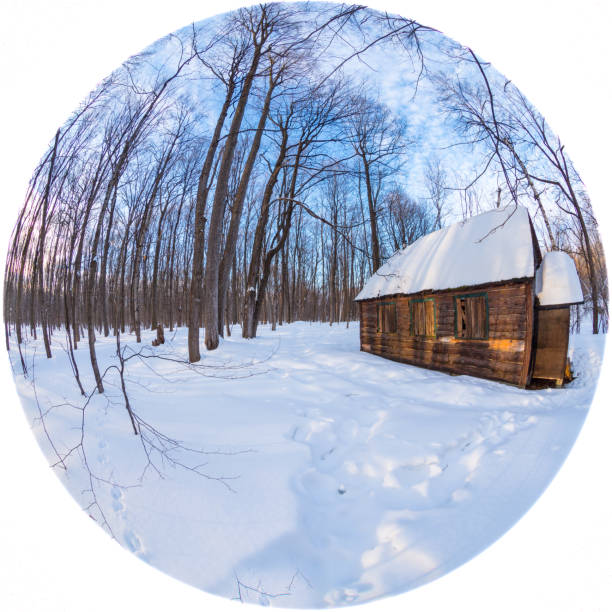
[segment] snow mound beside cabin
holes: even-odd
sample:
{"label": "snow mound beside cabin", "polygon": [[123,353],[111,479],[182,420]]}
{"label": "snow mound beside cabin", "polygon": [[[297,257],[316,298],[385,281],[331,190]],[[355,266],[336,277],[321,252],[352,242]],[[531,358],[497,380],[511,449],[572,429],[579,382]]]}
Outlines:
{"label": "snow mound beside cabin", "polygon": [[563,305],[580,303],[584,300],[579,279],[574,262],[568,254],[560,251],[552,251],[545,254],[542,263],[536,272],[536,293],[540,306]]}

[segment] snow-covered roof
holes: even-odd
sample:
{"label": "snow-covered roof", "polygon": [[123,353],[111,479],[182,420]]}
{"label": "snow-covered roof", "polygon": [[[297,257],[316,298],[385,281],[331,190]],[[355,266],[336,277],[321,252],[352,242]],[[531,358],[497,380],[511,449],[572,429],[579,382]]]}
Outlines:
{"label": "snow-covered roof", "polygon": [[578,275],[574,262],[568,254],[560,251],[552,251],[545,254],[541,264],[536,273],[536,280],[535,291],[541,306],[564,305],[569,304],[582,303],[584,300]]}
{"label": "snow-covered roof", "polygon": [[442,290],[534,276],[534,249],[528,212],[524,207],[511,205],[503,208],[495,209],[431,233],[395,253],[367,282],[355,299],[362,300],[396,294],[408,294],[429,290]]}

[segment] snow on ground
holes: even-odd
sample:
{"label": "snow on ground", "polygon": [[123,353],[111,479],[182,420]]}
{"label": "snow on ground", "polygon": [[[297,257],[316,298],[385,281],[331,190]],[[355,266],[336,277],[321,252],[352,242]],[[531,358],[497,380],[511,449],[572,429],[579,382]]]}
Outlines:
{"label": "snow on ground", "polygon": [[[324,607],[359,603],[415,587],[442,575],[472,557],[504,533],[539,496],[563,462],[582,425],[594,391],[603,352],[604,336],[572,336],[570,351],[578,378],[565,388],[530,391],[465,376],[455,377],[390,361],[359,351],[358,326],[297,323],[277,328],[260,327],[257,340],[243,340],[237,327],[215,353],[205,353],[199,366],[191,368],[176,360],[186,359],[186,331],[181,329],[160,348],[149,347],[153,332],[144,333],[141,347],[131,337],[126,356],[140,350],[164,359],[132,358],[127,363],[126,383],[132,405],[141,418],[184,446],[170,453],[175,463],[164,461],[153,450],[149,467],[142,444],[132,432],[115,370],[107,373],[105,396],[94,394],[85,411],[59,335],[55,336],[54,359],[46,360],[41,344],[30,341],[25,356],[36,383],[16,375],[18,390],[39,442],[52,463],[57,461],[49,439],[61,455],[79,442],[84,414],[84,455],[95,478],[90,480],[79,449],[68,458],[68,471],[55,468],[67,488],[96,521],[107,525],[118,542],[152,565],[203,590],[249,602],[290,607]],[[98,338],[98,357],[103,369],[115,361],[115,340]],[[88,391],[94,388],[85,341],[75,353]],[[178,464],[190,467],[201,464],[202,476]],[[11,360],[17,371],[18,357],[12,348]]]}

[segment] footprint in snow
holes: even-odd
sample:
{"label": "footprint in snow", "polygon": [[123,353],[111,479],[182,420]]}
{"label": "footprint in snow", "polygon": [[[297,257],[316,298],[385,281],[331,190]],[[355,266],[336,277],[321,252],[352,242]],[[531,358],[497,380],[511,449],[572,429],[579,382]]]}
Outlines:
{"label": "footprint in snow", "polygon": [[102,440],[100,440],[97,445],[100,450],[96,458],[98,462],[102,465],[106,465],[110,462],[105,454],[104,450],[107,446],[107,445],[106,441]]}
{"label": "footprint in snow", "polygon": [[118,513],[122,511],[125,507],[123,503],[123,494],[119,487],[118,488],[116,485],[111,488],[111,495],[113,499],[112,504],[113,510]]}
{"label": "footprint in snow", "polygon": [[[128,550],[142,558],[145,558],[143,545],[138,535],[130,528],[124,530],[123,535],[123,541]],[[126,520],[125,514],[124,497],[123,493],[119,487],[113,486],[111,490],[111,495],[113,499],[112,503],[112,507],[115,512],[122,521]]]}
{"label": "footprint in snow", "polygon": [[324,600],[332,606],[340,606],[355,603],[358,599],[371,590],[373,585],[368,583],[358,583],[353,586],[354,587],[335,589],[325,595]]}
{"label": "footprint in snow", "polygon": [[129,550],[133,553],[137,555],[143,553],[142,543],[139,537],[131,530],[129,529],[124,532],[124,540]]}

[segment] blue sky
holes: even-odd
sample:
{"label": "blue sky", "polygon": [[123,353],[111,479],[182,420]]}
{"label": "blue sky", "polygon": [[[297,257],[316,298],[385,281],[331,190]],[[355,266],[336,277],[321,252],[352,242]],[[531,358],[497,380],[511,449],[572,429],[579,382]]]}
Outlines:
{"label": "blue sky", "polygon": [[[447,173],[449,185],[448,200],[447,223],[461,217],[461,204],[458,189],[469,183],[483,167],[484,151],[470,146],[456,146],[461,137],[457,134],[448,118],[442,113],[437,102],[435,88],[427,78],[420,78],[417,84],[420,66],[413,56],[389,42],[382,42],[343,65],[342,72],[350,82],[366,82],[368,90],[408,123],[410,136],[415,142],[406,157],[402,174],[395,179],[415,199],[427,198],[427,192],[423,177],[423,171],[428,159],[439,158]],[[474,67],[450,59],[448,54],[457,51],[457,43],[435,31],[420,34],[427,68],[430,72],[462,77],[478,84],[480,76]],[[203,109],[213,111],[207,114],[208,127],[211,131],[216,117],[213,100],[219,104],[219,87],[212,81],[207,82],[197,78],[185,90],[192,100],[207,101]],[[358,33],[346,30],[341,38],[336,39],[321,62],[323,72],[326,65],[334,66],[340,58],[345,57],[363,44]],[[474,189],[479,194],[481,207],[487,210],[495,205],[500,178],[493,169],[480,180]],[[155,53],[153,61],[168,60],[178,51],[177,41],[171,38],[154,44]],[[212,36],[216,25],[222,21],[222,15],[196,24],[202,41]],[[490,67],[489,76],[493,83],[503,84],[506,79]],[[187,27],[177,33],[182,39],[188,40],[192,28]],[[330,11],[330,5],[315,5],[325,11]],[[507,204],[510,196],[506,193],[502,196]]]}
{"label": "blue sky", "polygon": [[[414,55],[388,40],[372,47],[343,65],[342,74],[352,83],[366,82],[369,94],[376,97],[407,123],[410,137],[414,142],[405,157],[402,171],[392,178],[414,199],[423,200],[428,197],[423,175],[425,164],[430,160],[439,159],[447,174],[448,193],[445,223],[452,223],[462,216],[461,188],[471,182],[484,166],[485,152],[482,148],[456,144],[462,139],[437,103],[435,87],[427,77],[418,79],[420,66]],[[464,79],[480,85],[481,77],[473,65],[453,59],[460,49],[456,43],[434,30],[419,34],[428,74],[441,74]],[[201,67],[195,61],[186,73],[189,78],[183,82],[181,94],[190,99],[202,114],[204,132],[212,132],[221,100],[222,88],[211,78],[203,78]],[[184,41],[183,52],[189,53],[191,25],[176,32],[176,36],[166,36],[146,49],[146,60],[139,65],[139,78],[145,81],[154,79],[158,66],[165,64],[170,71],[174,68],[181,51],[180,39]],[[354,30],[346,29],[327,49],[320,61],[321,71],[336,66],[340,58],[346,57],[364,44],[361,34]],[[497,186],[506,187],[493,165],[472,189],[483,211],[496,205]],[[196,26],[203,45],[215,35],[216,29],[223,21],[223,14],[200,22]],[[494,85],[502,87],[506,79],[492,68],[488,68],[489,77]],[[334,9],[332,4],[310,4],[310,11],[320,11],[325,14]],[[372,24],[368,35],[373,38],[381,32]],[[510,203],[510,193],[502,192],[502,203]],[[523,198],[522,203],[530,204],[529,200]]]}

